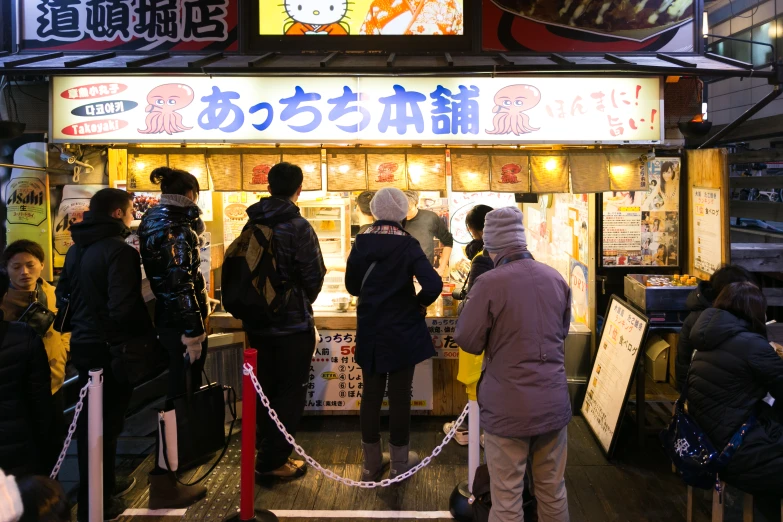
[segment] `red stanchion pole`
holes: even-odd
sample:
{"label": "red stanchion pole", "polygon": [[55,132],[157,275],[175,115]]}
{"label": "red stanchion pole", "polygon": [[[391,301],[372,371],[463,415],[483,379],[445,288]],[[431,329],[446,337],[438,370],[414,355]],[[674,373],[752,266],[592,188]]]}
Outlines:
{"label": "red stanchion pole", "polygon": [[[240,512],[231,515],[225,520],[237,522],[249,522],[254,521],[273,522],[279,519],[270,511],[255,509],[255,458],[257,399],[256,391],[250,376],[243,373],[241,458],[240,481]],[[254,374],[257,374],[257,350],[251,348],[244,351],[244,363],[251,366]]]}

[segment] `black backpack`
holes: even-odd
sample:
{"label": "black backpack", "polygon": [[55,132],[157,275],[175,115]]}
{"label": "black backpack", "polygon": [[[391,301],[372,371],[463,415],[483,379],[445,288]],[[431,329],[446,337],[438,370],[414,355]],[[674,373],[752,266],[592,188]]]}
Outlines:
{"label": "black backpack", "polygon": [[249,223],[244,229],[240,236],[233,241],[226,251],[222,268],[222,302],[225,309],[235,318],[261,326],[274,326],[280,324],[285,318],[287,305],[290,299],[293,288],[292,282],[281,279],[277,269],[277,262],[274,251],[273,228],[266,225]]}

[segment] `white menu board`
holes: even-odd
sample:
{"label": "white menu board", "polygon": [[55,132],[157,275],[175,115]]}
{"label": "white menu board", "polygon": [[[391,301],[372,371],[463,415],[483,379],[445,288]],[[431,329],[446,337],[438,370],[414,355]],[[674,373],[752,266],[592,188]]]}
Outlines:
{"label": "white menu board", "polygon": [[[362,370],[355,361],[356,339],[356,331],[337,331],[323,330],[318,332],[319,339],[311,361],[310,376],[307,393],[306,410],[325,411],[359,411],[363,391]],[[433,402],[433,389],[432,360],[429,359],[417,365],[414,374],[411,406],[411,410],[431,410]],[[383,409],[388,409],[388,401],[384,398]],[[263,353],[259,352],[259,365]]]}
{"label": "white menu board", "polygon": [[720,189],[693,187],[694,220],[693,247],[695,268],[712,275],[721,265],[722,259]]}
{"label": "white menu board", "polygon": [[607,456],[611,456],[615,445],[617,430],[621,422],[636,364],[647,329],[648,319],[616,296],[612,296],[602,332],[594,365],[587,387],[586,395],[581,411],[588,425],[593,432]]}

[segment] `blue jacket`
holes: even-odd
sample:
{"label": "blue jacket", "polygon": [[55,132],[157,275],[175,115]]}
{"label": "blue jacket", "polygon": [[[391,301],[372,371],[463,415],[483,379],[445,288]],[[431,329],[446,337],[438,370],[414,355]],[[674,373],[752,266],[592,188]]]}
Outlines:
{"label": "blue jacket", "polygon": [[[356,361],[363,370],[378,373],[386,373],[413,366],[435,355],[432,339],[426,326],[424,309],[437,299],[442,289],[442,281],[429,262],[417,240],[393,222],[378,221],[366,233],[358,235],[347,262],[345,282],[347,291],[359,298],[357,313],[357,338]],[[414,275],[423,289],[416,295],[413,282]],[[377,263],[362,287],[362,282],[373,261]],[[380,226],[393,233],[372,233]]]}
{"label": "blue jacket", "polygon": [[253,324],[243,323],[243,328],[249,335],[272,336],[281,336],[304,332],[314,328],[312,304],[318,296],[322,288],[326,270],[317,236],[309,222],[301,216],[299,208],[289,200],[269,196],[260,200],[247,209],[249,220],[248,225],[255,224],[267,225],[273,228],[273,245],[278,274],[284,280],[293,281],[294,285],[292,296],[288,303],[286,320],[283,326],[273,327],[263,327]]}

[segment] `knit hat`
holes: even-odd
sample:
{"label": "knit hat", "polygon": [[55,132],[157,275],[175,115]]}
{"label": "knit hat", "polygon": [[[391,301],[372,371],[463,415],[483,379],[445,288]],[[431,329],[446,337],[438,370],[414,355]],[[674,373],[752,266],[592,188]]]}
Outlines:
{"label": "knit hat", "polygon": [[523,223],[523,213],[516,207],[504,207],[488,213],[485,219],[484,234],[483,238],[485,247],[490,253],[496,253],[511,247],[523,248],[527,248],[525,230]]}
{"label": "knit hat", "polygon": [[14,475],[6,475],[0,469],[0,522],[15,522],[19,520],[23,513],[23,506],[20,492],[15,479]]}
{"label": "knit hat", "polygon": [[370,205],[373,216],[378,220],[391,221],[400,223],[407,216],[409,207],[408,200],[406,196],[400,189],[388,187],[380,189],[371,200]]}

